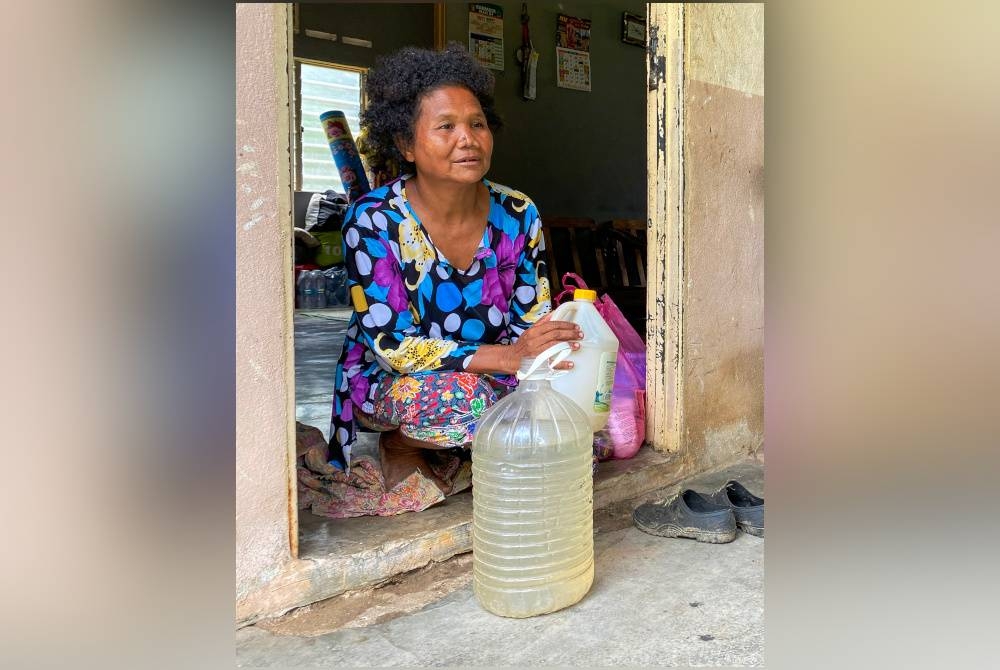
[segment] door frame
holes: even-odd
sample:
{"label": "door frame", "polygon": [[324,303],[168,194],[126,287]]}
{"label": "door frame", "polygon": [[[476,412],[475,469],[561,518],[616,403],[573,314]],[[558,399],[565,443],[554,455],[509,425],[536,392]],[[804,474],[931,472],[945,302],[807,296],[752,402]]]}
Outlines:
{"label": "door frame", "polygon": [[685,196],[684,189],[685,9],[685,3],[647,3],[648,44],[647,141],[647,359],[646,387],[647,391],[646,440],[656,451],[675,452],[680,451],[683,432],[683,382],[682,369],[684,325],[684,242]]}
{"label": "door frame", "polygon": [[[263,612],[280,610],[283,603],[296,601],[304,562],[298,560],[294,352],[294,288],[292,280],[292,198],[296,162],[290,151],[295,130],[290,103],[294,98],[292,38],[294,25],[292,4],[265,4],[237,3],[236,206],[237,271],[236,276],[236,532],[237,620],[249,620]],[[685,4],[650,3],[646,5],[648,30],[647,153],[648,200],[647,317],[647,440],[657,451],[679,451],[683,432],[681,359],[684,330],[684,116]]]}

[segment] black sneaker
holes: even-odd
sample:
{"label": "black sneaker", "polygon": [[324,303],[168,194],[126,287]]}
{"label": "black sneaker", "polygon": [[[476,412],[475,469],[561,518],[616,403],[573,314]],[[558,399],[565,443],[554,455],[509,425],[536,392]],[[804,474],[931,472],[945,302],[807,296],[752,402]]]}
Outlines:
{"label": "black sneaker", "polygon": [[748,534],[760,537],[764,537],[764,499],[752,494],[741,484],[735,480],[731,480],[718,491],[708,498],[718,504],[724,505],[732,509],[739,528]]}
{"label": "black sneaker", "polygon": [[735,539],[737,532],[736,520],[731,509],[727,506],[717,504],[693,490],[685,490],[670,501],[643,504],[635,509],[632,516],[635,526],[642,531],[656,536],[686,538],[709,543],[728,543]]}

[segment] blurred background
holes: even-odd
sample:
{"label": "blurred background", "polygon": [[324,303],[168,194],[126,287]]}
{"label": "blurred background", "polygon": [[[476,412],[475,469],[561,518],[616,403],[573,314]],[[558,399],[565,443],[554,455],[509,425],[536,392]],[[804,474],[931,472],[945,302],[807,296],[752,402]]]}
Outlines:
{"label": "blurred background", "polygon": [[[997,10],[979,3],[796,6],[791,3],[766,4],[766,240],[765,427],[768,453],[767,662],[768,667],[982,666],[989,655],[998,583],[993,568],[1000,545],[995,417],[1000,403],[1000,331],[995,156],[1000,155],[1000,57],[993,47]],[[234,12],[232,6],[58,2],[37,9],[15,4],[6,14],[3,65],[9,93],[3,106],[5,225],[3,435],[5,458],[4,663],[8,667],[225,667],[232,663],[234,432]]]}

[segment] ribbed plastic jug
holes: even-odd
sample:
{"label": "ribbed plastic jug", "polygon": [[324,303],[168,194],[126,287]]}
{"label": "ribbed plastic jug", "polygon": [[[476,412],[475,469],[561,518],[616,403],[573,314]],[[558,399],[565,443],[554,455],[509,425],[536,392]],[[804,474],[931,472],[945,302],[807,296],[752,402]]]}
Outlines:
{"label": "ribbed plastic jug", "polygon": [[593,529],[592,435],[585,416],[572,400],[552,389],[547,368],[532,372],[533,361],[526,358],[518,375],[521,380],[515,392],[496,403],[483,418],[474,435],[472,452],[473,500],[473,590],[483,608],[500,616],[523,618],[559,610],[577,602],[590,590],[594,575]]}
{"label": "ribbed plastic jug", "polygon": [[555,390],[568,396],[587,414],[591,429],[596,432],[604,428],[608,422],[619,344],[617,337],[601,316],[594,304],[597,296],[595,290],[577,289],[574,293],[574,300],[557,307],[551,319],[574,322],[579,325],[584,335],[580,348],[569,357],[575,367],[567,374],[553,380],[552,385]]}

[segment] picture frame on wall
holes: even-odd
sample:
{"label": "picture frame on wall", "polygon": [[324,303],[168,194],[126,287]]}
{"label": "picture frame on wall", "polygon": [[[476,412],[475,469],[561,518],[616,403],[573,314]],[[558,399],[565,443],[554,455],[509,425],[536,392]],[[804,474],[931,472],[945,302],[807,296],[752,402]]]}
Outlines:
{"label": "picture frame on wall", "polygon": [[646,17],[633,14],[627,12],[623,12],[622,34],[621,39],[623,43],[636,45],[642,47],[646,47],[646,25],[647,21]]}

